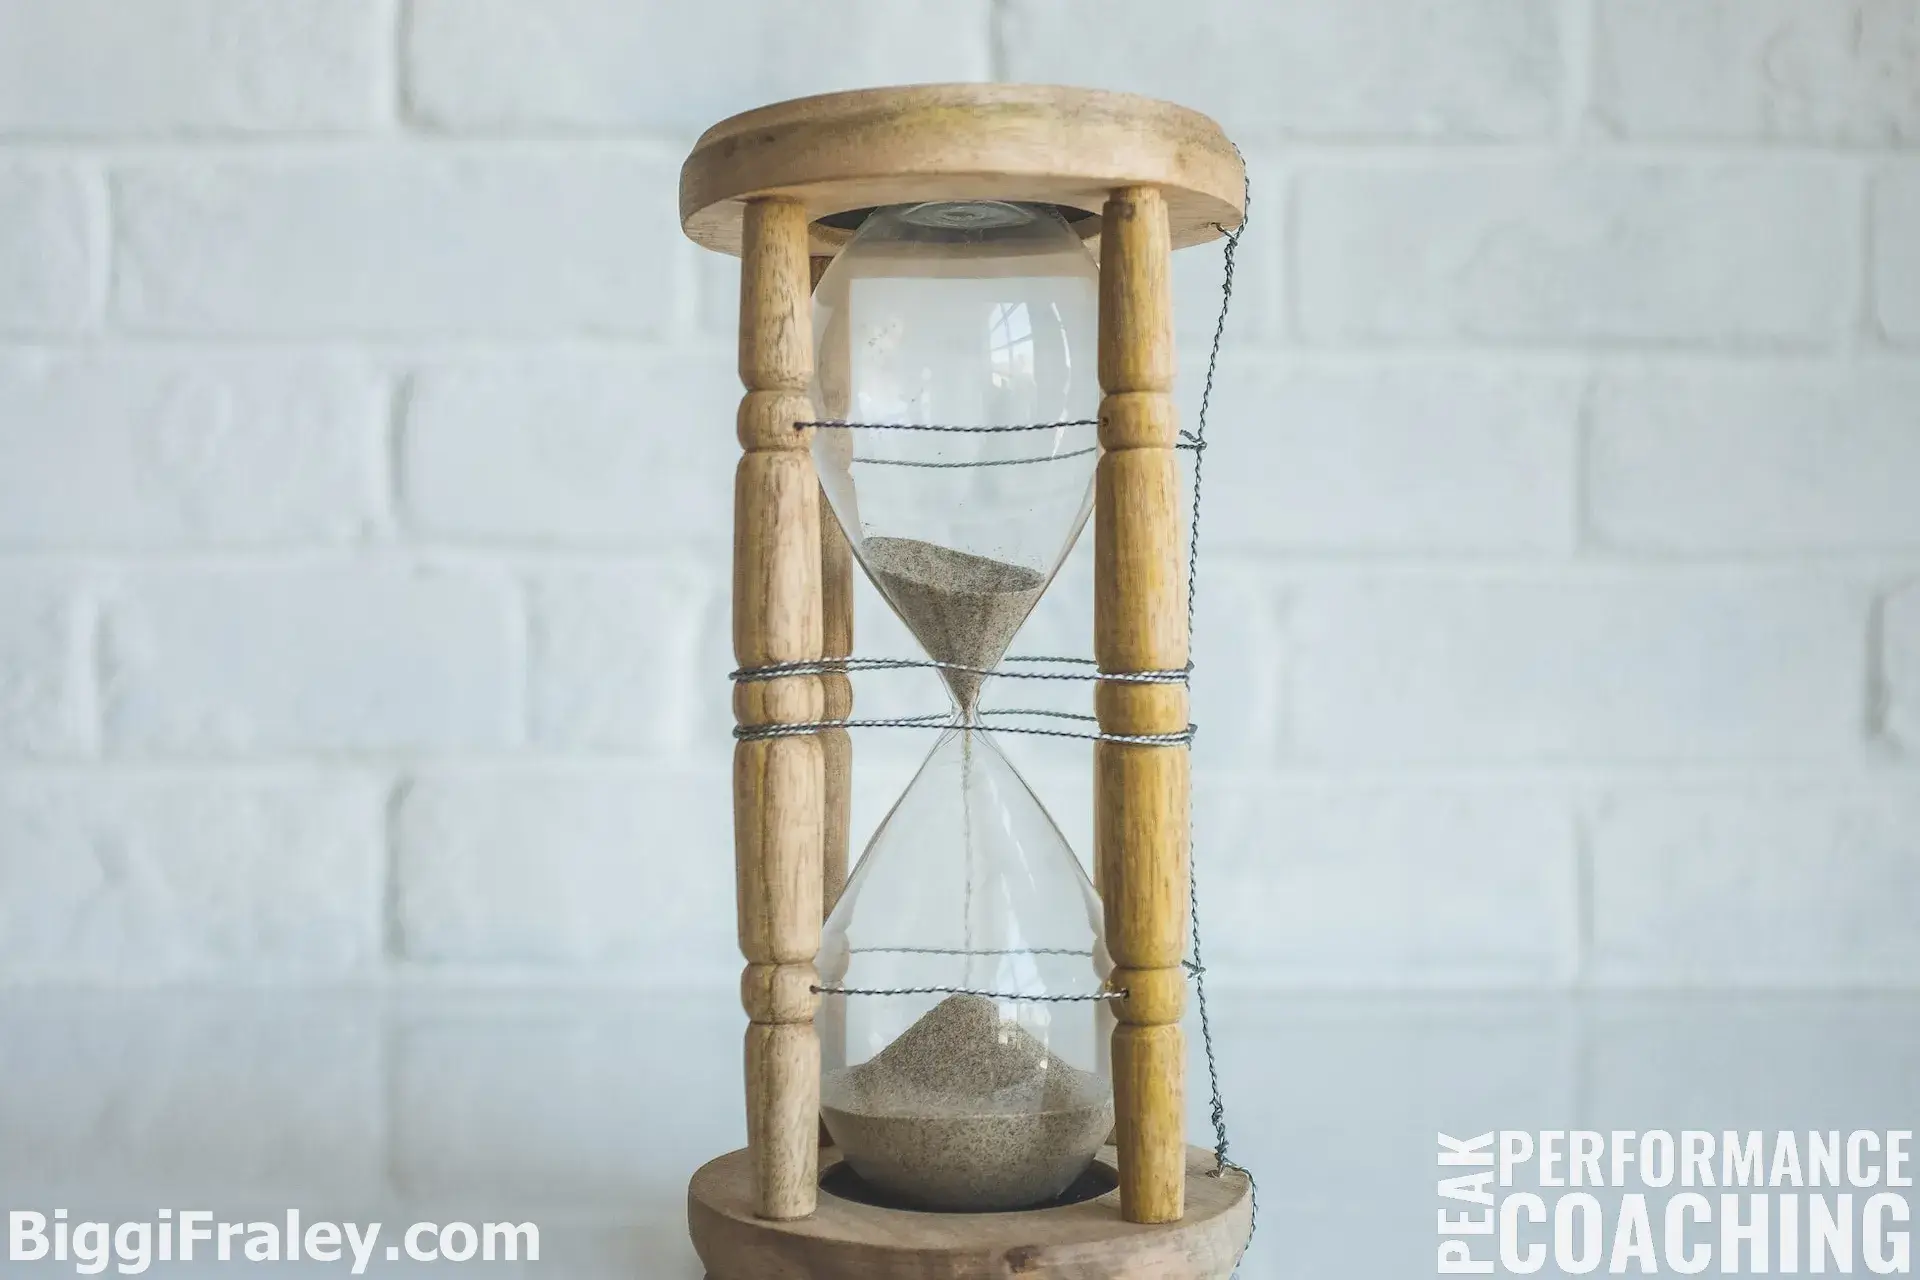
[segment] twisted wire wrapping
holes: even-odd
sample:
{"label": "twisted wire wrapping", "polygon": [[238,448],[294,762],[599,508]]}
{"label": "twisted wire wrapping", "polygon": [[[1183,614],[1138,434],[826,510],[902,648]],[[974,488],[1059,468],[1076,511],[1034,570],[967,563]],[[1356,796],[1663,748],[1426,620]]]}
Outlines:
{"label": "twisted wire wrapping", "polygon": [[[1187,619],[1190,644],[1195,618],[1205,432],[1233,290],[1236,254],[1251,211],[1251,182],[1243,167],[1243,202],[1241,223],[1232,230],[1215,223],[1224,238],[1222,296],[1211,345],[1194,432],[1190,438],[1195,453],[1189,539]],[[1215,1134],[1215,1177],[1233,1168],[1248,1179],[1250,1202],[1248,1249],[1257,1230],[1259,1211],[1257,1181],[1252,1171],[1232,1160],[1215,1045],[1205,987],[1198,883],[1191,830],[1189,834],[1189,917],[1194,959],[1185,965],[1193,979],[1210,1087],[1210,1122]]]}

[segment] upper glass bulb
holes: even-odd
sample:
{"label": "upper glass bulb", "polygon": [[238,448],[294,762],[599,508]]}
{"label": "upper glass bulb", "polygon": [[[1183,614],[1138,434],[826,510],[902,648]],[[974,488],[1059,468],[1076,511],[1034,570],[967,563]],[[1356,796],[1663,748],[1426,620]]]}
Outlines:
{"label": "upper glass bulb", "polygon": [[[935,661],[986,669],[998,662],[1086,522],[1096,460],[1098,268],[1081,241],[1053,207],[990,201],[948,201],[873,210],[827,270],[814,294],[815,377],[811,390],[817,418],[868,426],[815,431],[813,453],[824,492],[868,575]],[[973,711],[981,677],[947,670],[942,674],[961,714]],[[927,425],[1035,429],[934,432],[900,429]]]}

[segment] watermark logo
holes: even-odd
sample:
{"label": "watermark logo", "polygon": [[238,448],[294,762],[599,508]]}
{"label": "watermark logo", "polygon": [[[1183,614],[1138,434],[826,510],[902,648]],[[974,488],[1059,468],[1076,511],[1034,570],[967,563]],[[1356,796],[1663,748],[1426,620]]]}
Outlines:
{"label": "watermark logo", "polygon": [[1463,1138],[1438,1133],[1438,1274],[1530,1274],[1542,1271],[1550,1259],[1562,1274],[1699,1274],[1711,1268],[1725,1274],[1911,1274],[1912,1131],[1627,1131],[1493,1131]]}
{"label": "watermark logo", "polygon": [[50,1214],[32,1210],[13,1210],[8,1213],[8,1261],[70,1263],[78,1275],[99,1275],[112,1266],[122,1275],[142,1275],[156,1262],[195,1261],[262,1263],[305,1260],[346,1263],[352,1276],[364,1275],[369,1263],[382,1255],[387,1261],[448,1262],[539,1261],[540,1233],[536,1223],[413,1223],[382,1249],[382,1223],[303,1222],[299,1210],[288,1210],[282,1219],[245,1222],[216,1221],[212,1212],[162,1209],[154,1221],[71,1221],[67,1209],[56,1209]]}

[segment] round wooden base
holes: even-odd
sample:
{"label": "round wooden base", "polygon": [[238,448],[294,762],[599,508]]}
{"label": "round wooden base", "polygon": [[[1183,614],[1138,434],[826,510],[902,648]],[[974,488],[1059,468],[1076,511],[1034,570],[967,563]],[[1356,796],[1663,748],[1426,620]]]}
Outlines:
{"label": "round wooden base", "polygon": [[[747,1151],[738,1150],[711,1161],[693,1176],[687,1197],[692,1242],[711,1280],[1001,1280],[1010,1275],[1086,1280],[1227,1280],[1251,1232],[1251,1202],[1248,1178],[1233,1169],[1215,1177],[1213,1154],[1197,1147],[1188,1149],[1185,1215],[1178,1223],[1133,1224],[1120,1219],[1118,1190],[1078,1204],[1021,1212],[979,1214],[931,1213],[879,1207],[844,1199],[822,1189],[812,1217],[781,1222],[758,1219],[752,1214]],[[821,1152],[821,1169],[829,1169],[839,1158],[829,1147]],[[1100,1157],[1112,1163],[1110,1147]]]}
{"label": "round wooden base", "polygon": [[747,111],[713,126],[699,139],[680,172],[680,213],[685,234],[711,249],[740,254],[744,202],[755,197],[783,196],[805,205],[813,254],[832,255],[852,234],[819,219],[874,206],[925,200],[996,199],[1053,204],[1095,215],[1072,224],[1084,239],[1099,234],[1099,215],[1112,189],[1151,185],[1164,193],[1174,248],[1206,242],[1242,221],[1245,171],[1233,145],[1214,121],[1191,109],[1130,94],[1053,86],[969,83],[863,89],[799,99]]}

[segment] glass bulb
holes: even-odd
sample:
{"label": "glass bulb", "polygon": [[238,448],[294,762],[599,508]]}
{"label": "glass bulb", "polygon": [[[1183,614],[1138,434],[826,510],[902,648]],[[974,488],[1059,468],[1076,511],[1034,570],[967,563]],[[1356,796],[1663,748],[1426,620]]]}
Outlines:
{"label": "glass bulb", "polygon": [[[956,433],[886,429],[816,429],[812,448],[823,489],[868,574],[934,660],[979,668],[993,667],[1078,536],[1090,512],[1096,444],[1098,268],[1060,213],[1051,207],[983,201],[894,206],[873,211],[823,276],[814,295],[816,371],[811,395],[820,420],[901,426],[1043,427],[1045,429]],[[971,712],[981,681],[967,672],[947,672],[946,682],[960,712]],[[926,595],[931,579],[957,578],[965,590],[941,607]]]}
{"label": "glass bulb", "polygon": [[[997,664],[1087,521],[1097,462],[1096,267],[1058,210],[1041,206],[962,200],[875,210],[821,279],[815,294],[815,414],[860,426],[816,429],[812,448],[824,493],[867,574],[933,659],[962,669],[941,670],[956,716],[867,846],[827,924],[822,946],[823,1120],[849,1165],[870,1187],[908,1207],[979,1211],[1028,1207],[1058,1196],[1087,1168],[1112,1128],[1104,986],[1109,969],[1097,897],[1058,827],[976,719],[983,671]],[[989,430],[915,431],[925,425]]]}

